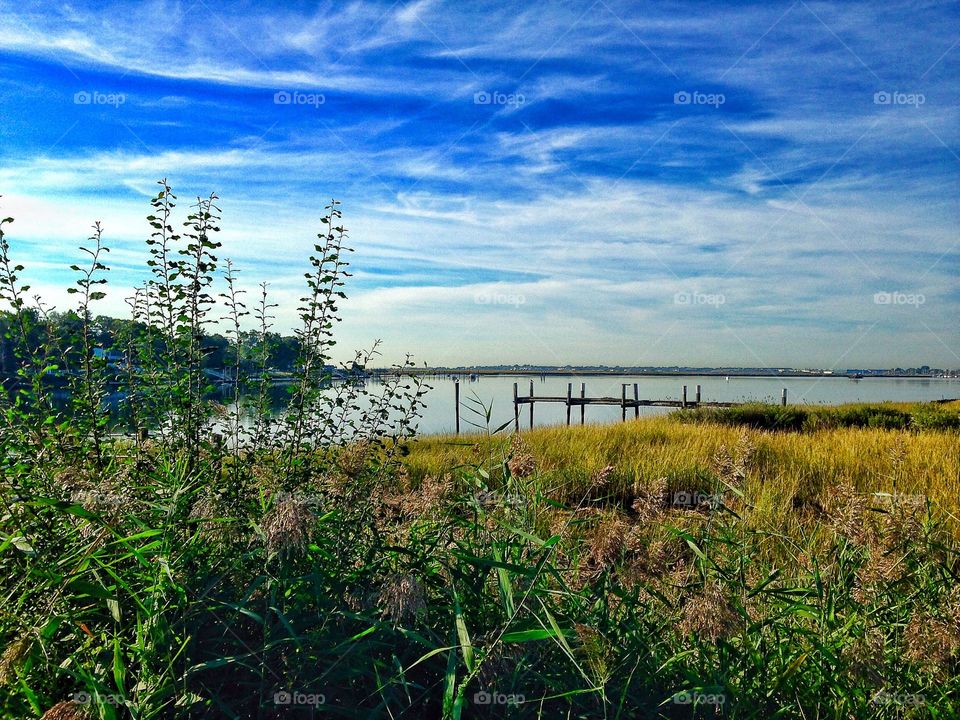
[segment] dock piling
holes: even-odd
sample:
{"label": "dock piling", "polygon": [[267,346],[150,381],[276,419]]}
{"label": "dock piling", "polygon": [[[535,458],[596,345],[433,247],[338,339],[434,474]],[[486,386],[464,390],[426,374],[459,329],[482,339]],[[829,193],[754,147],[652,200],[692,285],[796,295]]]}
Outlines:
{"label": "dock piling", "polygon": [[455,396],[455,431],[456,435],[460,435],[460,385],[459,380],[454,380]]}
{"label": "dock piling", "polygon": [[534,395],[534,382],[531,378],[529,385],[530,392],[529,393],[530,400],[529,417],[529,426],[531,430],[534,426],[534,404],[535,404],[533,399]]}

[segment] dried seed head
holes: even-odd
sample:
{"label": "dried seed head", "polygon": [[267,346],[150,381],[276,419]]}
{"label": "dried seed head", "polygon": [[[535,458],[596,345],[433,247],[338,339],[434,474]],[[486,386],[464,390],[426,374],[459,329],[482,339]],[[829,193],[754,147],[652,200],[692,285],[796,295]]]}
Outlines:
{"label": "dried seed head", "polygon": [[869,530],[866,520],[867,504],[863,496],[859,494],[851,483],[844,481],[834,491],[830,499],[829,506],[830,522],[835,532],[855,544],[862,545],[868,540]]}
{"label": "dried seed head", "polygon": [[202,537],[211,542],[218,543],[226,542],[237,539],[237,523],[232,521],[232,511],[220,497],[210,494],[206,494],[191,507],[190,518],[198,521],[199,530]]}
{"label": "dried seed head", "polygon": [[391,575],[384,583],[378,597],[378,602],[382,615],[396,624],[402,624],[414,618],[420,613],[426,609],[426,600],[424,591],[420,583],[412,575],[406,574]]}
{"label": "dried seed head", "polygon": [[877,547],[871,547],[868,559],[857,571],[855,575],[854,597],[860,602],[865,602],[870,599],[877,588],[886,585],[899,579],[907,569],[905,562],[905,557],[893,552],[885,552]]}
{"label": "dried seed head", "polygon": [[731,488],[741,488],[745,480],[749,466],[755,452],[755,448],[747,430],[743,429],[739,434],[737,443],[732,453],[725,444],[721,444],[714,455],[713,462],[715,472],[722,482]]}
{"label": "dried seed head", "polygon": [[651,489],[641,490],[631,505],[632,509],[637,513],[639,522],[649,522],[660,517],[664,512],[667,506],[668,495],[667,482],[666,478],[660,478]]}
{"label": "dried seed head", "polygon": [[305,553],[311,538],[315,517],[305,502],[293,497],[287,497],[277,503],[271,511],[264,517],[263,526],[266,537],[266,546],[269,554],[276,554],[285,556],[300,555]]}
{"label": "dried seed head", "polygon": [[585,657],[588,667],[592,670],[595,680],[601,685],[609,679],[610,674],[609,669],[613,656],[611,644],[604,635],[594,628],[584,624],[577,623],[573,626],[580,642],[580,652]]}
{"label": "dried seed head", "polygon": [[955,623],[926,614],[915,613],[906,626],[903,636],[906,658],[935,675],[941,675],[954,659],[960,656],[960,630]]}
{"label": "dried seed head", "polygon": [[592,475],[589,480],[588,484],[591,494],[604,491],[608,489],[611,480],[615,471],[615,466],[606,466]]}
{"label": "dried seed head", "polygon": [[907,448],[903,435],[897,437],[894,443],[888,451],[888,456],[891,462],[894,475],[896,475],[903,465],[907,456]]}
{"label": "dried seed head", "polygon": [[410,520],[421,520],[431,516],[436,510],[442,506],[442,502],[449,497],[453,488],[451,479],[449,475],[429,476],[423,480],[419,489],[396,495],[391,495],[384,497],[384,503],[397,512],[404,518]]}
{"label": "dried seed head", "polygon": [[684,606],[684,615],[680,625],[681,631],[685,634],[693,633],[702,639],[714,642],[732,637],[742,628],[742,618],[717,585],[712,584],[705,587],[701,593],[689,599]]}
{"label": "dried seed head", "polygon": [[341,471],[349,478],[355,478],[359,476],[367,466],[372,452],[371,443],[366,440],[362,440],[345,447],[341,450],[337,459],[337,463]]}
{"label": "dried seed head", "polygon": [[92,720],[92,715],[85,707],[73,701],[63,701],[48,709],[41,718],[41,720]]}
{"label": "dried seed head", "polygon": [[66,491],[71,496],[78,491],[90,488],[93,484],[91,479],[86,471],[82,469],[74,467],[67,467],[56,473],[54,477],[54,483],[56,487]]}
{"label": "dried seed head", "polygon": [[511,476],[521,478],[526,477],[534,473],[537,467],[536,461],[527,444],[519,434],[515,434],[511,440],[510,457],[507,463]]}
{"label": "dried seed head", "polygon": [[589,535],[587,550],[583,569],[593,576],[611,568],[624,550],[630,526],[620,516],[602,516]]}
{"label": "dried seed head", "polygon": [[924,523],[924,514],[925,502],[918,501],[914,503],[912,495],[910,501],[894,496],[892,506],[889,511],[884,517],[881,530],[883,542],[888,546],[892,547],[917,543],[924,539],[925,534]]}
{"label": "dried seed head", "polygon": [[0,685],[6,685],[16,679],[16,672],[30,652],[33,646],[34,639],[32,633],[26,633],[16,639],[7,646],[0,657]]}
{"label": "dried seed head", "polygon": [[646,542],[635,527],[627,537],[627,547],[632,556],[629,566],[630,579],[637,581],[648,581],[663,577],[683,559],[683,549],[676,540],[656,539]]}

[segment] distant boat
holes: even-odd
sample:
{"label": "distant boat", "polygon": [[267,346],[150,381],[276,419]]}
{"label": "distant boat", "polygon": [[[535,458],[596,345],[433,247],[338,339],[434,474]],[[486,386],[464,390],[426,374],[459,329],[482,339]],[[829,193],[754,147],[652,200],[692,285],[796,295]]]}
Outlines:
{"label": "distant boat", "polygon": [[725,376],[725,382],[729,382],[729,376]]}
{"label": "distant boat", "polygon": [[861,379],[865,376],[861,373],[856,373],[849,375],[850,379],[857,380]]}

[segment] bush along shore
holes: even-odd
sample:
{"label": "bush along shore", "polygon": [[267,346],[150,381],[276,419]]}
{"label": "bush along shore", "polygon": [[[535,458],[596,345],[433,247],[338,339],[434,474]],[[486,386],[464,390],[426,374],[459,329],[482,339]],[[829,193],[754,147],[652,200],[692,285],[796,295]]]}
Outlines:
{"label": "bush along shore", "polygon": [[[512,436],[412,438],[423,390],[416,379],[398,377],[369,398],[365,386],[326,383],[346,270],[344,235],[337,204],[327,207],[306,275],[295,377],[285,411],[273,417],[261,390],[226,408],[210,400],[200,341],[206,323],[224,320],[238,338],[249,320],[265,338],[275,311],[264,287],[249,308],[232,264],[218,279],[216,197],[198,200],[179,235],[173,229],[174,195],[163,181],[149,217],[149,279],[129,299],[138,332],[129,337],[130,436],[109,435],[102,369],[88,327],[108,273],[99,226],[87,247],[89,264],[76,266],[81,367],[66,409],[52,404],[42,377],[57,361],[30,324],[44,322],[46,309],[32,305],[8,240],[9,222],[0,223],[0,293],[9,306],[20,380],[4,394],[0,632],[0,716],[57,718],[506,717],[527,718],[825,718],[952,717],[960,716],[960,593],[957,589],[957,508],[960,450],[955,407],[893,406],[795,410],[803,419],[761,406],[578,428],[548,428]],[[270,364],[267,344],[236,342],[237,368]]]}

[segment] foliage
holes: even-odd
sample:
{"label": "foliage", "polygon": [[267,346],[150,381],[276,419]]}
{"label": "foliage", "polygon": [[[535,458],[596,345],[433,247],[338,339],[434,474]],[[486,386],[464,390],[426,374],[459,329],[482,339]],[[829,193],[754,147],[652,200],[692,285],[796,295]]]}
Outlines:
{"label": "foliage", "polygon": [[685,422],[707,422],[775,431],[812,431],[847,427],[895,429],[913,428],[917,429],[932,428],[948,429],[960,427],[960,412],[937,404],[922,404],[916,405],[889,403],[875,404],[850,404],[835,406],[783,406],[771,404],[751,403],[727,408],[705,407],[676,411],[673,416]]}

